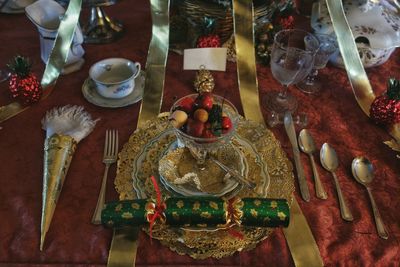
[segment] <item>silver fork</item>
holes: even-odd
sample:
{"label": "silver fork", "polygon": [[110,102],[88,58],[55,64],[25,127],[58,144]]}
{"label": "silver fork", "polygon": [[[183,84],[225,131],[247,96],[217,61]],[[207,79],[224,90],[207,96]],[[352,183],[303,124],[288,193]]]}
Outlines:
{"label": "silver fork", "polygon": [[105,143],[104,147],[103,162],[105,165],[105,169],[100,192],[98,198],[96,208],[92,218],[92,224],[101,224],[101,213],[103,209],[105,200],[105,195],[107,180],[108,172],[110,165],[116,162],[118,153],[118,130],[107,130],[106,133]]}

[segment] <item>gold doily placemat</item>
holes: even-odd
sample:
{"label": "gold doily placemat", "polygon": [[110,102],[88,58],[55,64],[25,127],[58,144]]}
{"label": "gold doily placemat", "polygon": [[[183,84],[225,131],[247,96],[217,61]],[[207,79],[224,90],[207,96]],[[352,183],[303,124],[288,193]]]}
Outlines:
{"label": "gold doily placemat", "polygon": [[[232,255],[237,251],[253,249],[261,241],[268,237],[274,229],[270,228],[239,227],[234,229],[242,234],[243,238],[234,237],[227,229],[211,230],[194,230],[164,226],[158,226],[153,228],[152,236],[163,244],[179,254],[186,254],[196,259],[202,259],[210,257],[219,258]],[[238,126],[237,133],[240,137],[249,140],[257,150],[258,155],[266,165],[269,178],[269,182],[266,196],[270,198],[283,198],[288,199],[290,204],[294,188],[294,178],[292,172],[292,166],[281,147],[279,142],[270,131],[260,124],[241,118]],[[127,200],[137,198],[137,194],[133,186],[133,172],[136,159],[143,151],[151,140],[154,141],[156,137],[162,135],[169,127],[167,114],[161,114],[157,120],[148,123],[146,128],[142,128],[135,131],[124,146],[119,155],[115,186],[121,200]],[[144,169],[158,170],[159,154],[150,151],[146,156]],[[146,181],[134,181],[140,183],[146,193],[138,196],[143,197],[152,195]],[[167,136],[162,138],[162,142],[156,146],[167,148],[174,136]],[[241,197],[256,197],[257,193],[244,189],[237,194]],[[249,169],[256,168],[260,164],[254,159],[248,158]],[[168,191],[162,190],[168,195]]]}

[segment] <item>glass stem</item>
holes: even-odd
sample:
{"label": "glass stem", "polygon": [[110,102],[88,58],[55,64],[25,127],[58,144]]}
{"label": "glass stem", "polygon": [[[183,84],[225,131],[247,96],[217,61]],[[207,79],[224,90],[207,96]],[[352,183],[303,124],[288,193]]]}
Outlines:
{"label": "glass stem", "polygon": [[306,80],[306,84],[309,85],[313,85],[315,81],[318,74],[318,69],[316,69],[314,68],[307,77]]}
{"label": "glass stem", "polygon": [[288,90],[288,85],[283,85],[283,90],[279,93],[279,97],[282,99],[286,99]]}

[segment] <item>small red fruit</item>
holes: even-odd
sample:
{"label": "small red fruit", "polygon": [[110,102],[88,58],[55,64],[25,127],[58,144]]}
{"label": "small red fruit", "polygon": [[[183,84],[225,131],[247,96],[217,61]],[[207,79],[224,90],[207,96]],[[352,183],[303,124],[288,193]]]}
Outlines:
{"label": "small red fruit", "polygon": [[215,134],[214,136],[212,132],[210,129],[204,129],[202,136],[204,138],[215,138]]}
{"label": "small red fruit", "polygon": [[205,127],[204,123],[196,120],[190,119],[189,118],[186,127],[186,133],[191,136],[196,137],[201,137],[203,133]]}
{"label": "small red fruit", "polygon": [[210,140],[206,140],[205,143],[211,143],[217,141],[215,140],[216,136],[213,134],[211,124],[209,123],[205,123],[205,126],[203,131],[202,138],[205,138]]}
{"label": "small red fruit", "polygon": [[178,106],[179,108],[187,113],[191,113],[192,112],[195,101],[193,98],[188,97],[183,99],[182,99]]}
{"label": "small red fruit", "polygon": [[196,107],[206,109],[204,110],[210,111],[213,105],[213,97],[211,93],[207,92],[208,93],[203,93],[198,96],[195,101],[195,103]]}
{"label": "small red fruit", "polygon": [[232,122],[230,118],[226,116],[224,116],[223,115],[221,124],[222,130],[222,132],[225,133],[229,132],[232,128],[233,126]]}

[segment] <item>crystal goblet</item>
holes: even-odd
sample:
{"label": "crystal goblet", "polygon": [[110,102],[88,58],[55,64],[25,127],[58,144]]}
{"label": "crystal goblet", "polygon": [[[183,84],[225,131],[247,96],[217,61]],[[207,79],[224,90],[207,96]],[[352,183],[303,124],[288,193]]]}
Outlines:
{"label": "crystal goblet", "polygon": [[277,113],[284,113],[287,111],[294,112],[297,108],[297,100],[293,95],[288,92],[288,86],[296,83],[304,79],[310,72],[312,68],[315,54],[319,46],[318,40],[312,34],[302,30],[294,29],[284,30],[277,33],[274,38],[274,42],[271,54],[271,58],[270,62],[272,75],[277,80],[283,85],[283,89],[279,92],[273,91],[267,93],[264,102],[268,109]]}
{"label": "crystal goblet", "polygon": [[325,68],[328,61],[332,54],[336,52],[338,48],[336,38],[330,35],[322,34],[313,34],[319,40],[320,46],[315,56],[314,61],[314,66],[312,70],[308,76],[303,81],[299,82],[296,86],[302,91],[309,94],[314,94],[319,92],[321,88],[321,81],[317,77],[319,69]]}

